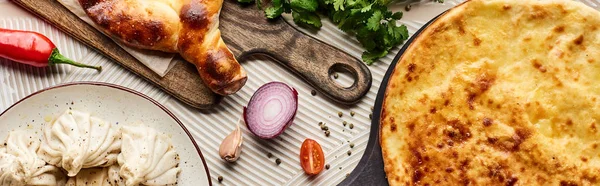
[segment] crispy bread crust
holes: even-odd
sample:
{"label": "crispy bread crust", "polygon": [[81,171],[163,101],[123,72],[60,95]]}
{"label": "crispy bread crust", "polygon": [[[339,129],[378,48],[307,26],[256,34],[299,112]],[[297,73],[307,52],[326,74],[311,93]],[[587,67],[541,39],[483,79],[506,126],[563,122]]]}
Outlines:
{"label": "crispy bread crust", "polygon": [[396,66],[387,86],[381,118],[381,143],[386,173],[390,185],[600,185],[600,134],[597,122],[600,118],[600,74],[600,31],[600,13],[578,2],[566,0],[471,0],[447,12],[422,32],[408,48]]}
{"label": "crispy bread crust", "polygon": [[90,18],[106,33],[112,37],[132,47],[175,53],[180,53],[182,57],[196,66],[204,82],[213,92],[223,95],[235,93],[245,84],[247,77],[246,73],[222,40],[218,27],[219,15],[223,0],[79,0],[80,4]]}

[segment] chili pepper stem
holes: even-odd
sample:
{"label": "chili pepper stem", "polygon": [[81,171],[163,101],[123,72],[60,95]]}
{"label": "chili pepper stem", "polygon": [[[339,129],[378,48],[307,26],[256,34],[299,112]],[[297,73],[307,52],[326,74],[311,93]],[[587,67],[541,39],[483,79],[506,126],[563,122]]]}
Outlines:
{"label": "chili pepper stem", "polygon": [[58,64],[67,64],[72,65],[78,67],[95,69],[100,72],[102,71],[102,67],[100,66],[93,66],[80,63],[74,61],[62,55],[56,47],[55,49],[53,49],[51,54],[48,60],[49,61],[51,65]]}

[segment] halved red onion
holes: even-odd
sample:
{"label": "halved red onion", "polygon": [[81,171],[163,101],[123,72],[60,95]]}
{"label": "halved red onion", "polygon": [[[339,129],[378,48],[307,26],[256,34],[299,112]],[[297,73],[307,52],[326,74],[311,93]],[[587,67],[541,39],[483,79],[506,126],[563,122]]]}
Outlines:
{"label": "halved red onion", "polygon": [[244,107],[244,119],[249,130],[258,137],[265,139],[270,139],[276,137],[282,133],[287,127],[291,125],[295,117],[298,106],[298,94],[295,89],[282,82],[270,82],[260,87],[254,94],[250,100],[247,107]]}

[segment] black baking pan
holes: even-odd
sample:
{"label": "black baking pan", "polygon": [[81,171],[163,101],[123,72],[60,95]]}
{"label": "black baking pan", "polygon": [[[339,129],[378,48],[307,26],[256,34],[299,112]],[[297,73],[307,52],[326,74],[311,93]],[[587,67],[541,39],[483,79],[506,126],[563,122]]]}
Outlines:
{"label": "black baking pan", "polygon": [[365,152],[355,169],[350,174],[346,179],[342,181],[339,185],[362,186],[385,186],[389,185],[384,171],[384,167],[380,142],[380,116],[382,108],[382,104],[389,79],[394,70],[396,65],[405,51],[419,34],[440,16],[444,14],[444,12],[431,20],[418,30],[403,46],[390,65],[383,79],[377,95],[373,111],[373,115],[369,139]]}

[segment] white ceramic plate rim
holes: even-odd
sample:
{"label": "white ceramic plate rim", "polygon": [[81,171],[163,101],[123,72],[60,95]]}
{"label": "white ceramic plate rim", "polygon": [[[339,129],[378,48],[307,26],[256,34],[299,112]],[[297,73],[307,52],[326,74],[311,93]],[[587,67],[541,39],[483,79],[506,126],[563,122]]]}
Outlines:
{"label": "white ceramic plate rim", "polygon": [[129,93],[143,98],[148,101],[152,103],[163,111],[171,117],[183,129],[195,148],[202,161],[208,180],[209,186],[212,186],[212,182],[209,171],[208,166],[202,153],[196,142],[189,131],[177,117],[169,110],[157,101],[135,90],[125,87],[118,85],[108,83],[98,82],[93,82],[83,81],[81,82],[74,82],[61,84],[43,89],[35,92],[21,99],[9,107],[4,111],[0,113],[0,117],[1,117],[10,110],[17,105],[30,98],[36,95],[46,91],[65,87],[81,85],[101,86],[115,89]]}

